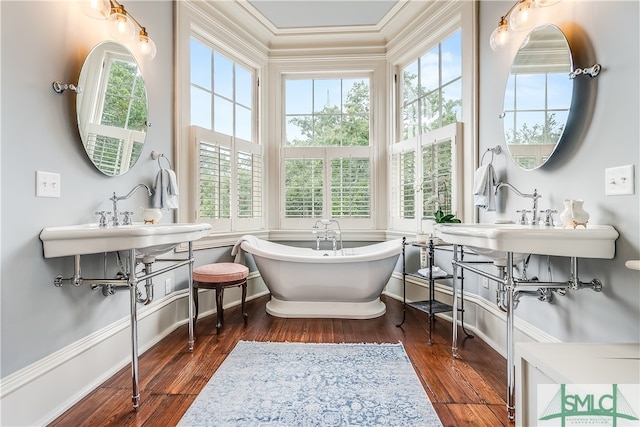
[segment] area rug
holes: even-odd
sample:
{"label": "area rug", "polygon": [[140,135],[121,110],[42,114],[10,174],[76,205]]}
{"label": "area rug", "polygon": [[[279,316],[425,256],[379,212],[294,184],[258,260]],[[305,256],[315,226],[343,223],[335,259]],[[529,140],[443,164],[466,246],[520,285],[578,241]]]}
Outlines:
{"label": "area rug", "polygon": [[402,344],[329,344],[254,342],[240,341],[224,361],[181,419],[179,426],[287,426],[415,426],[426,427],[442,425],[411,364]]}

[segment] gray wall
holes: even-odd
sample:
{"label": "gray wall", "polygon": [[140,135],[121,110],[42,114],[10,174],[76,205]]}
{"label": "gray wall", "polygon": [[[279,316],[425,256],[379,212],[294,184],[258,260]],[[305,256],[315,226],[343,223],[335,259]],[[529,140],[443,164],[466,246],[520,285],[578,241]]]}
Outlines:
{"label": "gray wall", "polygon": [[[1,373],[3,377],[40,359],[126,316],[128,312],[128,292],[107,298],[85,286],[57,288],[53,286],[53,278],[59,274],[69,277],[73,271],[73,258],[44,259],[39,234],[43,227],[96,222],[95,210],[112,210],[108,199],[112,193],[125,194],[137,183],[152,184],[158,165],[149,156],[153,149],[173,156],[173,54],[172,50],[173,6],[171,2],[126,2],[127,9],[144,24],[157,45],[158,53],[154,61],[141,64],[147,85],[152,123],[140,161],[132,170],[120,177],[107,177],[98,172],[84,153],[75,123],[74,94],[68,91],[59,96],[50,87],[54,79],[76,84],[84,57],[95,44],[109,38],[103,23],[85,16],[80,9],[80,2],[22,2],[2,1],[1,6],[2,104],[2,238],[1,304],[2,366]],[[35,170],[54,172],[61,174],[61,198],[35,198]],[[101,257],[83,257],[82,265],[84,277],[102,277]],[[141,193],[121,205],[131,210],[148,205],[148,200]]]}
{"label": "gray wall", "polygon": [[[173,4],[166,1],[126,2],[127,9],[145,25],[159,48],[154,62],[141,63],[148,87],[152,124],[142,156],[135,168],[121,177],[108,178],[96,171],[82,150],[73,119],[74,94],[57,95],[51,89],[52,80],[76,82],[82,60],[95,44],[108,37],[100,22],[84,17],[76,2],[0,2],[1,25],[2,96],[1,137],[1,302],[2,378],[128,315],[128,293],[107,298],[84,287],[53,287],[53,277],[72,274],[72,258],[44,259],[39,234],[43,227],[95,221],[94,211],[111,209],[108,200],[113,191],[122,194],[140,182],[151,184],[158,166],[149,156],[154,149],[173,157],[173,62],[172,58]],[[585,290],[572,293],[551,306],[527,299],[518,307],[517,315],[564,341],[640,341],[638,326],[640,322],[639,274],[623,268],[624,260],[639,258],[638,195],[605,198],[603,188],[604,167],[639,163],[638,98],[638,2],[572,2],[566,0],[559,5],[568,15],[555,14],[574,24],[592,47],[594,58],[605,67],[600,77],[589,84],[598,85],[589,118],[550,166],[534,172],[521,172],[503,155],[494,162],[502,175],[525,192],[536,186],[544,196],[540,206],[560,209],[563,198],[583,198],[594,222],[615,225],[621,235],[617,243],[617,258],[609,261],[589,261],[581,264],[583,279],[600,278],[606,285],[603,295]],[[489,35],[509,3],[484,1],[480,5],[480,149],[504,143],[501,124],[496,115],[501,111],[502,95],[512,54],[492,52],[488,46]],[[56,199],[35,198],[35,170],[61,173],[62,198]],[[101,257],[87,257],[83,259],[83,276],[101,276]],[[509,195],[500,214],[510,216],[523,202]],[[564,277],[568,263],[561,259],[552,259],[554,278]],[[198,252],[196,265],[221,256],[224,250]],[[122,206],[134,209],[149,202],[139,195]],[[475,283],[467,287],[492,301],[493,295]],[[179,270],[174,278],[178,286],[183,286],[187,276]],[[482,221],[493,221],[495,214],[481,214]],[[546,267],[540,267],[539,275],[545,277]]]}
{"label": "gray wall", "polygon": [[[612,260],[579,260],[580,278],[586,282],[597,276],[605,285],[601,294],[588,290],[570,292],[551,305],[524,298],[516,312],[518,316],[562,341],[615,342],[640,342],[640,281],[638,272],[623,267],[627,259],[638,259],[640,245],[638,179],[640,154],[639,109],[639,35],[638,31],[639,3],[635,1],[612,2],[608,1],[564,1],[543,10],[545,21],[559,26],[567,35],[572,48],[576,67],[587,67],[599,62],[604,69],[597,79],[582,76],[576,80],[578,101],[574,107],[581,120],[569,132],[568,137],[548,164],[539,169],[527,172],[519,169],[506,153],[496,157],[494,164],[501,179],[510,182],[523,192],[532,192],[535,187],[543,196],[539,203],[540,208],[562,211],[564,199],[585,199],[585,209],[591,214],[590,223],[613,225],[621,235],[616,243],[616,257]],[[503,94],[510,65],[524,34],[513,40],[511,48],[495,52],[490,49],[488,40],[499,19],[509,6],[509,2],[484,2],[480,3],[480,73],[479,132],[480,152],[499,143],[505,149],[501,120],[497,116],[502,110]],[[631,196],[604,196],[604,168],[629,164],[635,165],[635,194]],[[511,192],[500,192],[498,213],[481,212],[480,222],[492,222],[497,218],[516,218],[516,209],[530,209],[530,200],[521,199]],[[569,262],[566,258],[551,258],[553,280],[568,280]],[[548,280],[546,257],[534,257],[528,275]],[[493,301],[491,292],[477,286],[477,292]]]}

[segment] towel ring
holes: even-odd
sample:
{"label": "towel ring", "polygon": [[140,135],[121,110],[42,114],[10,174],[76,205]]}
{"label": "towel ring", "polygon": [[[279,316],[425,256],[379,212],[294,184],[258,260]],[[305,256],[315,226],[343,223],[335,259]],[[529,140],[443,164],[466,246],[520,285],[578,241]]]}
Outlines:
{"label": "towel ring", "polygon": [[484,159],[487,153],[491,152],[491,157],[490,164],[492,164],[494,159],[495,154],[500,154],[501,152],[501,147],[498,145],[495,146],[487,149],[483,154],[480,163],[480,165],[482,165],[484,161]]}
{"label": "towel ring", "polygon": [[151,154],[152,159],[156,160],[157,159],[160,169],[163,169],[161,163],[161,158],[165,158],[165,159],[169,166],[169,169],[172,169],[172,166],[170,160],[162,153],[160,153],[156,151],[152,151]]}

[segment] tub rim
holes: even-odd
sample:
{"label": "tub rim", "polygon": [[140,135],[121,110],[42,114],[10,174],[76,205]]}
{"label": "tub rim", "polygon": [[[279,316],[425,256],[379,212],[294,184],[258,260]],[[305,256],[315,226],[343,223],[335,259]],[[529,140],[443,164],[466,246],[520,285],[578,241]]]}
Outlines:
{"label": "tub rim", "polygon": [[[402,250],[402,239],[394,239],[346,249],[370,248],[374,247],[380,250],[371,251],[350,255],[327,256],[319,255],[315,256],[303,255],[299,255],[270,251],[255,245],[249,240],[243,240],[241,244],[242,250],[256,256],[275,260],[291,262],[306,263],[310,262],[327,264],[348,263],[374,261],[388,258],[399,255]],[[297,247],[257,238],[252,240],[260,242],[266,242],[269,246],[292,248]],[[304,249],[314,250],[307,248],[299,248]]]}

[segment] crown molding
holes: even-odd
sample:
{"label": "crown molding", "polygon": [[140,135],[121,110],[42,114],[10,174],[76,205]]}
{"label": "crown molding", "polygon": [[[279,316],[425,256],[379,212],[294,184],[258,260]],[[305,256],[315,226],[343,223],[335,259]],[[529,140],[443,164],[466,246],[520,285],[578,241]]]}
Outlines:
{"label": "crown molding", "polygon": [[220,1],[212,1],[184,0],[193,4],[194,8],[208,14],[224,24],[227,29],[250,37],[267,51],[270,58],[298,57],[347,56],[371,56],[385,55],[390,47],[397,43],[396,41],[419,28],[433,11],[445,8],[452,2],[457,3],[465,0],[436,1],[414,0],[399,0],[377,25],[357,26],[323,27],[284,29],[277,28],[246,0]]}

